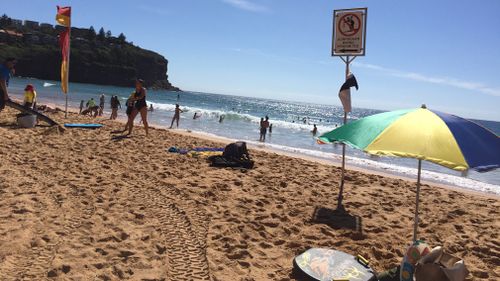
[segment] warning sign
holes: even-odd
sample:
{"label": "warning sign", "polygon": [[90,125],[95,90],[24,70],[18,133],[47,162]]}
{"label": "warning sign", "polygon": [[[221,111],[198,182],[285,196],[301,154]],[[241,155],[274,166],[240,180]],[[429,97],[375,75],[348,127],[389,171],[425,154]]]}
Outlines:
{"label": "warning sign", "polygon": [[336,10],[334,12],[334,18],[332,50],[332,56],[365,56],[366,26],[367,8],[362,8],[358,9]]}

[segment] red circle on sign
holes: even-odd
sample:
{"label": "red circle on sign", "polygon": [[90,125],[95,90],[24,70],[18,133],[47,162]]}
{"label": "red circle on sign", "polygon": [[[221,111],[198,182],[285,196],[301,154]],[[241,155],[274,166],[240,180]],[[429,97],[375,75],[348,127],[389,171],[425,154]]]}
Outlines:
{"label": "red circle on sign", "polygon": [[345,14],[340,18],[338,28],[340,33],[343,35],[348,37],[356,35],[360,29],[361,25],[361,19],[355,14]]}

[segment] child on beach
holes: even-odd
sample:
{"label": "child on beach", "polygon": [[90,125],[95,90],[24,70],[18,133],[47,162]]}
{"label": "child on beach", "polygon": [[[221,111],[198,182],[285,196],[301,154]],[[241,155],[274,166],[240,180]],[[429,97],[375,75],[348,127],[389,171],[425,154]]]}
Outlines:
{"label": "child on beach", "polygon": [[25,87],[24,102],[24,106],[26,107],[35,109],[36,99],[36,92],[33,86],[34,85],[29,84]]}
{"label": "child on beach", "polygon": [[180,109],[179,104],[176,104],[176,106],[174,116],[171,123],[170,129],[173,128],[174,121],[176,121],[177,129],[179,125],[180,113],[184,112]]}
{"label": "child on beach", "polygon": [[80,109],[79,114],[81,114],[84,106],[84,100],[81,100],[80,105]]}

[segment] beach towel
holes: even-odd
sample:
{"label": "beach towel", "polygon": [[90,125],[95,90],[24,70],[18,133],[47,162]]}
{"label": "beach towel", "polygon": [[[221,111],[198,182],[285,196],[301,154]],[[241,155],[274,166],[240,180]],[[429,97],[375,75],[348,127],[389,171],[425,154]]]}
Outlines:
{"label": "beach towel", "polygon": [[225,167],[238,168],[251,169],[254,167],[254,163],[252,160],[246,159],[228,159],[222,156],[210,156],[208,159],[209,162],[211,167]]}

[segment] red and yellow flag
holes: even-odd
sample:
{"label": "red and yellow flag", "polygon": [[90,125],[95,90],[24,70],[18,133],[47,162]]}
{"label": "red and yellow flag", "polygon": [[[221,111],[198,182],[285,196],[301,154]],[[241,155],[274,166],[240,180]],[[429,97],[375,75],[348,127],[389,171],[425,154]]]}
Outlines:
{"label": "red and yellow flag", "polygon": [[57,23],[61,25],[66,27],[70,27],[71,25],[71,7],[61,7],[57,6],[57,10],[56,19]]}
{"label": "red and yellow flag", "polygon": [[61,74],[61,87],[63,92],[66,93],[68,92],[69,72],[69,62],[70,40],[70,33],[69,35],[70,30],[68,26],[68,29],[65,30],[60,33],[59,38],[59,42],[61,50],[62,55]]}
{"label": "red and yellow flag", "polygon": [[59,43],[61,50],[62,55],[61,74],[61,87],[63,91],[66,95],[68,91],[69,73],[69,66],[70,44],[71,17],[71,7],[61,7],[57,6],[57,10],[56,19],[57,23],[63,26],[68,27],[59,34]]}

